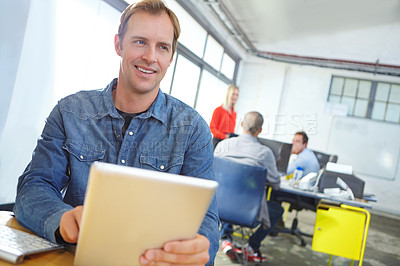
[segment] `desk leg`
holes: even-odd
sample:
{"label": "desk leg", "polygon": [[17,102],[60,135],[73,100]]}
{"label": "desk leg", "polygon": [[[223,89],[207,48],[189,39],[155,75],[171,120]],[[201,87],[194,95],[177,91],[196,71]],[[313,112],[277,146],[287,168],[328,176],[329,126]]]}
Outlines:
{"label": "desk leg", "polygon": [[332,255],[330,255],[328,265],[329,266],[331,265],[332,257]]}

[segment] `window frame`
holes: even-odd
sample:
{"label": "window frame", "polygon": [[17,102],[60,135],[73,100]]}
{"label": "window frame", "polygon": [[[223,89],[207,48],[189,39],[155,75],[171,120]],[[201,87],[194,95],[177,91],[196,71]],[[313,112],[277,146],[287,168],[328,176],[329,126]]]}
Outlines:
{"label": "window frame", "polygon": [[[360,118],[364,118],[382,122],[400,124],[400,114],[397,122],[386,120],[387,113],[389,104],[394,104],[399,105],[399,103],[393,102],[390,101],[390,97],[393,84],[394,85],[400,86],[400,83],[388,82],[390,81],[373,80],[361,78],[349,77],[336,75],[332,75],[331,78],[328,96],[327,98],[327,102],[336,103],[330,100],[331,96],[340,97],[340,103],[342,103],[343,96],[350,97],[345,95],[344,95],[346,80],[352,79],[357,80],[357,87],[356,92],[354,97],[354,101],[353,110],[349,111],[347,115],[353,117]],[[365,116],[354,115],[355,107],[357,99],[368,100],[367,109]],[[377,119],[372,117],[375,102],[385,103],[385,109],[383,119]],[[388,97],[387,97],[386,101],[376,99],[377,91],[379,83],[389,85]],[[367,98],[358,97],[359,88],[362,81],[369,82],[371,83],[369,97]],[[343,82],[340,95],[336,93],[332,93],[332,86],[334,83],[335,78],[339,78],[343,79]]]}

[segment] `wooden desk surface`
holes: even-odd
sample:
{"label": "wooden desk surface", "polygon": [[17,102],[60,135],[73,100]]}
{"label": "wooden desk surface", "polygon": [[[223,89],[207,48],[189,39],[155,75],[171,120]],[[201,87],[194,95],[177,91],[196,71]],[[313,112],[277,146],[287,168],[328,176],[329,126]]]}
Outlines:
{"label": "wooden desk surface", "polygon": [[[25,257],[23,263],[18,265],[34,265],[53,266],[73,265],[74,259],[74,255],[70,252],[66,250],[57,250],[35,255]],[[29,232],[29,231],[20,225],[13,216],[13,212],[4,211],[0,211],[0,225],[6,225],[10,227],[18,229],[22,231]],[[0,266],[7,265],[14,265],[0,259]]]}

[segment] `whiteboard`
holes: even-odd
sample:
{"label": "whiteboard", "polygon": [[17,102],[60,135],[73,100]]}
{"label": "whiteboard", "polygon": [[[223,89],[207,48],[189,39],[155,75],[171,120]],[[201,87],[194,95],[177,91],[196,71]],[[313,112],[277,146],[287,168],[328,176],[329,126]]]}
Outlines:
{"label": "whiteboard", "polygon": [[400,152],[400,125],[363,119],[348,117],[335,117],[332,122],[331,130],[328,145],[328,149],[330,153],[337,154],[339,163],[352,165],[355,173],[359,173],[391,180],[395,179]]}

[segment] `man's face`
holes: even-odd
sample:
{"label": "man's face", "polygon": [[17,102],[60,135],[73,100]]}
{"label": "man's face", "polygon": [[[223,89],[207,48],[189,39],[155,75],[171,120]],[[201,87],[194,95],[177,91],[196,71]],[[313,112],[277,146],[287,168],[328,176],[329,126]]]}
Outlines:
{"label": "man's face", "polygon": [[303,136],[301,135],[299,135],[295,134],[292,143],[292,153],[294,154],[298,154],[303,151],[306,147],[306,143],[303,144]]}
{"label": "man's face", "polygon": [[118,55],[121,56],[120,77],[119,83],[126,88],[135,93],[144,94],[156,90],[160,87],[160,82],[164,76],[172,60],[173,26],[168,15],[164,13],[160,15],[153,15],[143,12],[139,12],[131,16],[128,22],[127,30],[124,39],[121,41],[117,35],[115,39],[115,48]]}

